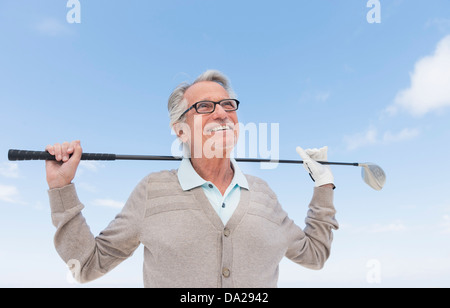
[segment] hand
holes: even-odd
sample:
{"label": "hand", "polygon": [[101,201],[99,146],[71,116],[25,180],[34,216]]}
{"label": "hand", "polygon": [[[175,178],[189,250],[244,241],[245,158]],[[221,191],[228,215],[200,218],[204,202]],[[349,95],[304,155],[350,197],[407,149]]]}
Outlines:
{"label": "hand", "polygon": [[50,189],[63,187],[70,184],[74,178],[81,159],[82,149],[79,141],[72,141],[71,143],[65,142],[62,144],[57,143],[53,146],[49,145],[45,148],[46,151],[55,156],[56,161],[46,161],[46,166],[47,182]]}
{"label": "hand", "polygon": [[304,150],[300,147],[297,147],[296,150],[301,157],[304,162],[304,168],[308,171],[312,178],[315,183],[315,186],[318,187],[323,186],[328,184],[334,188],[334,179],[333,175],[329,166],[320,164],[316,161],[327,161],[327,153],[328,147],[324,147],[320,149],[310,149]]}

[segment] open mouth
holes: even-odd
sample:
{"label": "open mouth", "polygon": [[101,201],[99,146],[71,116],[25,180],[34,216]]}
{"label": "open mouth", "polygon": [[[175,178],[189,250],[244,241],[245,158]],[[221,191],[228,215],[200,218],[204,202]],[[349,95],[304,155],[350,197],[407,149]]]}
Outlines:
{"label": "open mouth", "polygon": [[228,124],[224,124],[222,125],[216,125],[208,127],[205,128],[205,132],[209,134],[217,132],[225,131],[229,130],[233,130],[234,128],[234,126]]}
{"label": "open mouth", "polygon": [[228,130],[232,130],[232,127],[228,125],[221,125],[223,126],[219,126],[208,130],[208,132],[214,132]]}

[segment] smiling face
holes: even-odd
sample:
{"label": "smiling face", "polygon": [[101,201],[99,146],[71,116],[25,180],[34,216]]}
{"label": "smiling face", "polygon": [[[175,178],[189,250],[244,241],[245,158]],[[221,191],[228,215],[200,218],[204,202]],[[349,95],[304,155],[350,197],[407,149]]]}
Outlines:
{"label": "smiling face", "polygon": [[[204,157],[209,158],[217,157],[218,158],[228,157],[236,144],[239,133],[237,114],[236,111],[226,112],[220,105],[216,105],[214,112],[209,114],[198,114],[193,107],[186,115],[186,124],[185,129],[178,130],[177,134],[183,142],[187,143],[191,150],[191,156],[198,158]],[[217,102],[230,97],[226,90],[219,84],[211,81],[203,81],[193,85],[186,91],[184,96],[188,103],[188,108],[200,101],[212,101]]]}

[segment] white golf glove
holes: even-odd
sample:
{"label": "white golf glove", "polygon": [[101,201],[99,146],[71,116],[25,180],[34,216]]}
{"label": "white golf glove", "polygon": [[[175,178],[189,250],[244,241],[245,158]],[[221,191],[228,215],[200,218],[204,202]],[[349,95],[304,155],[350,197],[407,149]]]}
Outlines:
{"label": "white golf glove", "polygon": [[315,188],[326,184],[334,184],[334,178],[331,169],[328,165],[322,165],[316,161],[327,161],[327,153],[328,147],[326,146],[320,149],[308,149],[304,150],[300,147],[295,148],[298,154],[299,154],[304,162],[303,166],[309,173],[311,177],[315,183]]}

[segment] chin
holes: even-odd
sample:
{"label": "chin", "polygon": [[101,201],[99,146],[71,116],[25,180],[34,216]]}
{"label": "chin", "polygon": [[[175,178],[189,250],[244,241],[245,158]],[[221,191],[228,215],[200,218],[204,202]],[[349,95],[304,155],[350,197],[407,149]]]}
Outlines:
{"label": "chin", "polygon": [[230,136],[213,136],[205,141],[203,147],[203,152],[206,158],[229,158],[236,144],[237,140],[234,135]]}

